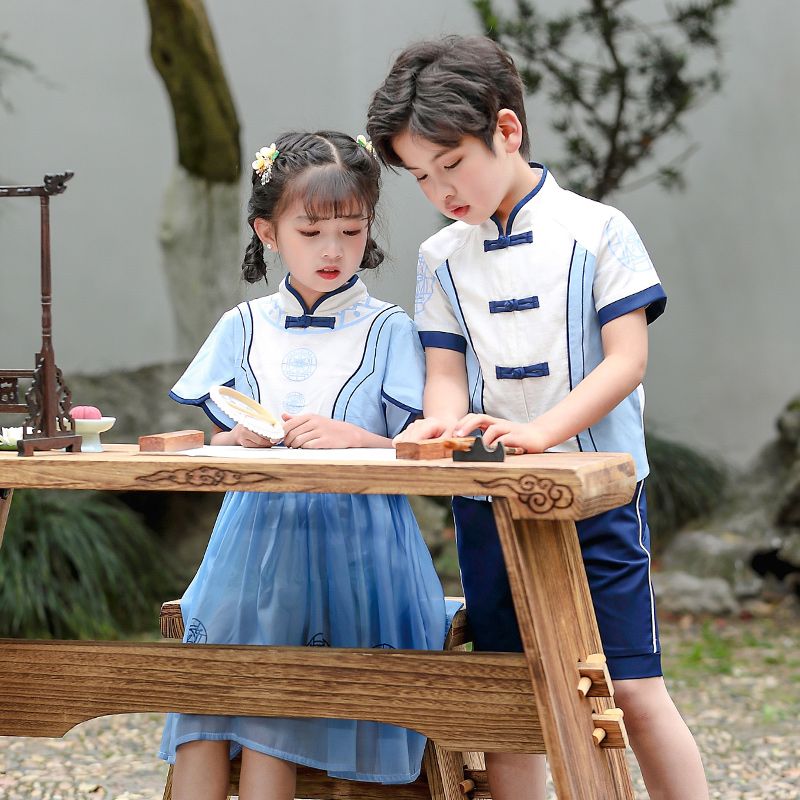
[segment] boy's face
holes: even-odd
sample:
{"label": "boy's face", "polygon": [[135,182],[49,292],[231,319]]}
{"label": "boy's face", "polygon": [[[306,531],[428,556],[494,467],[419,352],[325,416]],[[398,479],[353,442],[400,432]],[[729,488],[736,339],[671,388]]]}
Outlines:
{"label": "boy's face", "polygon": [[403,162],[403,166],[415,177],[426,197],[444,216],[476,225],[485,221],[500,208],[509,193],[513,180],[513,163],[504,144],[504,138],[499,129],[495,134],[493,151],[489,150],[483,141],[473,136],[464,136],[457,146],[449,148],[411,134],[406,130],[394,137],[392,143],[395,152]]}

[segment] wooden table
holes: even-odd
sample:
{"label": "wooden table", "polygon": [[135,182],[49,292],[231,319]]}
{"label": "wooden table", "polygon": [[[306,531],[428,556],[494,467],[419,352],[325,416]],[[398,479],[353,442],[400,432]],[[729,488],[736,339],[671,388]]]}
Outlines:
{"label": "wooden table", "polygon": [[[577,690],[579,664],[590,654],[602,652],[574,522],[630,501],[636,484],[632,459],[626,454],[551,454],[514,456],[499,464],[457,463],[450,460],[342,462],[261,461],[143,454],[134,445],[109,445],[104,453],[40,453],[28,458],[0,452],[0,488],[214,491],[317,492],[372,494],[491,495],[526,653],[522,654],[372,650],[100,642],[0,640],[0,735],[61,736],[80,722],[102,715],[135,712],[162,712],[369,719],[415,728],[447,749],[546,753],[560,800],[632,800],[633,794],[623,749],[595,746],[593,715],[613,706],[611,697],[583,697]],[[0,501],[0,541],[12,493]]]}

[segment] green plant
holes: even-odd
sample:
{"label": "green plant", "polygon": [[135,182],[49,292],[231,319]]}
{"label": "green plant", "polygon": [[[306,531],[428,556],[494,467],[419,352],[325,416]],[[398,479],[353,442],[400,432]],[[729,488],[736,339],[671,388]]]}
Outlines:
{"label": "green plant", "polygon": [[598,200],[617,190],[629,189],[655,179],[666,188],[682,188],[681,164],[695,145],[649,175],[641,176],[636,170],[655,157],[655,143],[683,130],[683,117],[722,86],[719,39],[715,29],[724,13],[733,5],[733,0],[694,0],[682,3],[664,3],[659,19],[653,20],[649,10],[633,0],[586,0],[573,11],[562,11],[548,18],[530,0],[516,0],[516,14],[502,14],[491,0],[472,0],[487,37],[493,38],[513,55],[529,94],[546,92],[552,127],[562,136],[565,152],[558,167],[571,189]]}
{"label": "green plant", "polygon": [[727,474],[724,468],[714,460],[684,444],[662,438],[649,432],[646,436],[646,445],[651,471],[646,483],[648,508],[648,522],[653,534],[654,550],[662,550],[672,535],[687,522],[708,513],[716,506],[723,494],[727,481]]}
{"label": "green plant", "polygon": [[98,492],[16,490],[13,496],[5,537],[0,553],[0,636],[50,638],[108,638],[154,626],[159,602],[176,591],[175,583],[166,568],[152,534],[134,513],[111,494]]}

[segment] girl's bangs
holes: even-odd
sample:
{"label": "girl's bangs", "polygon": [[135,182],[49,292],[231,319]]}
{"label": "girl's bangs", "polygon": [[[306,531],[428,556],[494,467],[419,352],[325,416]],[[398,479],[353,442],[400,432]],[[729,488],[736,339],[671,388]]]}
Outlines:
{"label": "girl's bangs", "polygon": [[374,199],[370,196],[369,186],[351,171],[341,169],[335,163],[329,166],[309,168],[292,189],[293,198],[286,198],[289,202],[300,197],[306,214],[311,221],[348,217],[371,217],[374,203]]}

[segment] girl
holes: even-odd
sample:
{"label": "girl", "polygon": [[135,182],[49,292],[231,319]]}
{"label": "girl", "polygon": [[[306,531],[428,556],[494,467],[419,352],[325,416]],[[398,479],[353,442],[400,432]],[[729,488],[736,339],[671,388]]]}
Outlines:
{"label": "girl", "polygon": [[[370,234],[379,192],[379,167],[367,140],[333,132],[284,134],[273,146],[260,150],[254,163],[248,221],[254,232],[242,265],[245,281],[265,279],[264,248],[280,257],[288,272],[275,294],[240,305],[224,314],[170,395],[179,402],[202,406],[215,425],[211,444],[266,448],[271,442],[233,422],[209,399],[210,386],[231,385],[272,409],[281,409],[287,448],[384,447],[420,413],[425,363],[415,326],[399,307],[371,298],[357,272],[377,267],[384,256]],[[441,649],[446,625],[442,588],[405,496],[228,492],[225,497],[200,568],[181,601],[188,643]],[[424,737],[396,726],[345,720],[222,717],[169,714],[159,755],[174,764],[173,789],[175,800],[226,797],[230,758],[242,751],[241,799],[294,798],[296,763],[318,767],[337,777],[391,783],[411,782],[419,774]]]}

